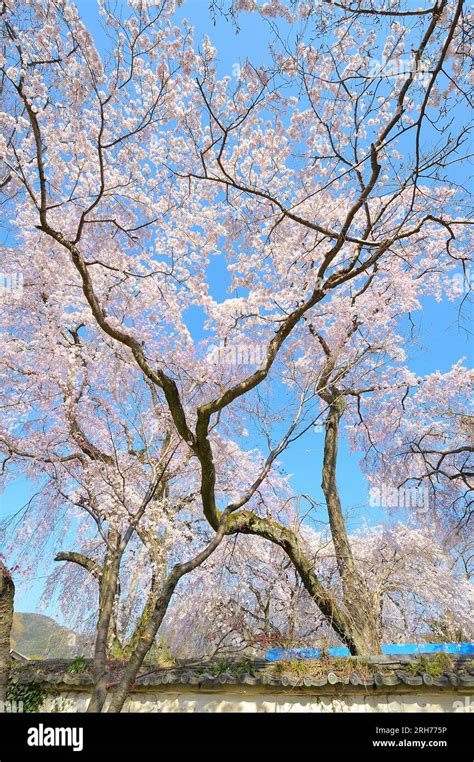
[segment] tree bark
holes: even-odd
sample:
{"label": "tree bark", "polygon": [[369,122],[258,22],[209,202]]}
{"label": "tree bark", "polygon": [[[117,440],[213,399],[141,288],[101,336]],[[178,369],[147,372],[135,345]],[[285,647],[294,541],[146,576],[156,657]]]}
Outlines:
{"label": "tree bark", "polygon": [[6,698],[11,663],[10,646],[10,638],[13,619],[14,597],[15,589],[12,577],[4,565],[0,561],[0,701],[2,705]]}
{"label": "tree bark", "polygon": [[175,588],[182,575],[172,572],[165,582],[162,592],[155,604],[153,611],[141,633],[141,637],[129,659],[123,675],[112,697],[108,712],[117,714],[121,711],[146,656],[153,644],[167,610]]}
{"label": "tree bark", "polygon": [[340,420],[345,408],[344,400],[340,397],[331,398],[326,425],[323,462],[322,487],[326,502],[338,569],[342,584],[344,605],[349,615],[349,626],[351,646],[351,652],[358,655],[371,655],[380,653],[380,640],[375,601],[359,571],[354,559],[341,506],[336,474]]}
{"label": "tree bark", "polygon": [[96,713],[102,711],[108,693],[108,671],[107,666],[108,648],[110,640],[111,625],[114,619],[114,607],[119,579],[121,555],[118,549],[107,550],[100,579],[99,598],[99,614],[96,632],[95,646],[92,671],[94,684],[93,692],[87,708],[87,713]]}
{"label": "tree bark", "polygon": [[147,627],[154,614],[157,600],[163,592],[156,590],[156,583],[152,582],[150,591],[148,595],[141,614],[130,638],[123,648],[125,657],[128,657],[135,652],[137,647],[147,631]]}

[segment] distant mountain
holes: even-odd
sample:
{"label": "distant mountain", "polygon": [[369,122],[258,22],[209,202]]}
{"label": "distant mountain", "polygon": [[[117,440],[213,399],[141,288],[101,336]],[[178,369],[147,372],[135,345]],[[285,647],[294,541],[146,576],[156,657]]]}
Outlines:
{"label": "distant mountain", "polygon": [[89,655],[91,651],[90,643],[86,637],[60,625],[51,618],[41,614],[19,612],[14,614],[11,638],[11,648],[30,658],[73,658],[83,655]]}

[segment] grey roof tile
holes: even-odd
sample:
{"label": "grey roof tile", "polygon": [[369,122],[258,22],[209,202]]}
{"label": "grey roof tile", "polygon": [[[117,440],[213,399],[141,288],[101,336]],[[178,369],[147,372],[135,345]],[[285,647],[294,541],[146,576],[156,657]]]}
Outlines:
{"label": "grey roof tile", "polygon": [[256,685],[260,682],[258,678],[249,673],[245,673],[241,675],[239,679],[240,683],[248,685]]}
{"label": "grey roof tile", "polygon": [[315,677],[314,676],[311,678],[312,682],[312,686],[315,687],[320,687],[324,686],[328,684],[327,676]]}
{"label": "grey roof tile", "polygon": [[374,680],[376,685],[390,686],[394,686],[400,683],[397,675],[386,675],[379,673],[375,673]]}
{"label": "grey roof tile", "polygon": [[298,678],[291,675],[283,675],[281,678],[281,684],[285,686],[290,686],[295,687],[298,683]]}
{"label": "grey roof tile", "polygon": [[[407,686],[413,689],[427,689],[474,688],[474,673],[466,671],[469,661],[461,658],[455,661],[453,669],[437,678],[425,672],[415,675],[412,659],[409,670],[406,660],[391,658],[390,662],[385,659],[373,657],[367,661],[373,670],[378,663],[380,669],[367,677],[367,671],[356,672],[361,660],[348,661],[355,669],[350,675],[341,676],[336,669],[324,671],[323,663],[313,665],[319,669],[302,675],[275,669],[275,665],[263,660],[254,660],[245,673],[241,674],[230,667],[217,675],[212,662],[184,662],[172,668],[151,668],[136,679],[137,686],[149,687],[172,685],[183,687],[187,685],[219,688],[239,684],[243,686],[259,686],[270,689],[313,689],[322,688],[326,693],[333,686],[336,693],[343,686],[350,686],[361,691],[371,688],[378,690]],[[91,660],[86,660],[84,670],[80,672],[68,672],[71,661],[63,660],[45,660],[41,662],[30,661],[12,670],[11,681],[21,683],[47,683],[58,686],[63,685],[69,689],[92,685]],[[119,662],[112,662],[110,673],[110,684],[118,682],[122,666]]]}
{"label": "grey roof tile", "polygon": [[422,676],[418,675],[411,675],[401,672],[397,672],[397,676],[402,683],[412,686],[418,686],[423,684]]}
{"label": "grey roof tile", "polygon": [[449,681],[447,675],[442,675],[438,677],[432,677],[432,684],[437,687],[442,687],[447,685]]}

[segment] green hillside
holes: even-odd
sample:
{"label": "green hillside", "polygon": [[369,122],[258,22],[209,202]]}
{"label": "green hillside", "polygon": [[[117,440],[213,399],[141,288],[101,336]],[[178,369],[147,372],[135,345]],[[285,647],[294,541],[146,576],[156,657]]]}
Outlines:
{"label": "green hillside", "polygon": [[13,626],[11,636],[11,648],[30,658],[72,658],[90,653],[90,647],[86,638],[65,627],[61,626],[50,617],[40,614],[18,612],[14,614]]}

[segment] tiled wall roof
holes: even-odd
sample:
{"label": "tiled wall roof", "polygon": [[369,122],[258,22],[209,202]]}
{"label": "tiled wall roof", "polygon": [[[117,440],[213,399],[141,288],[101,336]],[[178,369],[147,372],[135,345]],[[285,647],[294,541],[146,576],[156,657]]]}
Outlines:
{"label": "tiled wall roof", "polygon": [[[273,665],[261,660],[247,662],[243,671],[237,662],[225,669],[217,662],[186,662],[170,668],[159,668],[145,667],[136,682],[135,690],[157,688],[164,691],[167,686],[173,686],[173,690],[229,690],[229,686],[240,686],[239,690],[246,687],[259,686],[261,690],[300,690],[314,693],[314,688],[335,693],[340,692],[378,691],[382,692],[423,691],[428,692],[450,690],[466,692],[474,690],[474,672],[472,659],[458,657],[448,671],[439,676],[434,676],[426,671],[414,672],[415,659],[389,659],[385,657],[375,657],[365,661],[348,659],[343,669],[319,664],[314,672],[296,674],[290,670],[286,673],[284,666],[277,671]],[[83,690],[92,685],[91,660],[85,660],[83,671],[76,671],[74,661],[57,660],[29,661],[13,670],[12,681],[22,683],[45,683],[74,690]],[[119,663],[111,663],[110,668],[110,686],[118,681],[122,667]]]}

